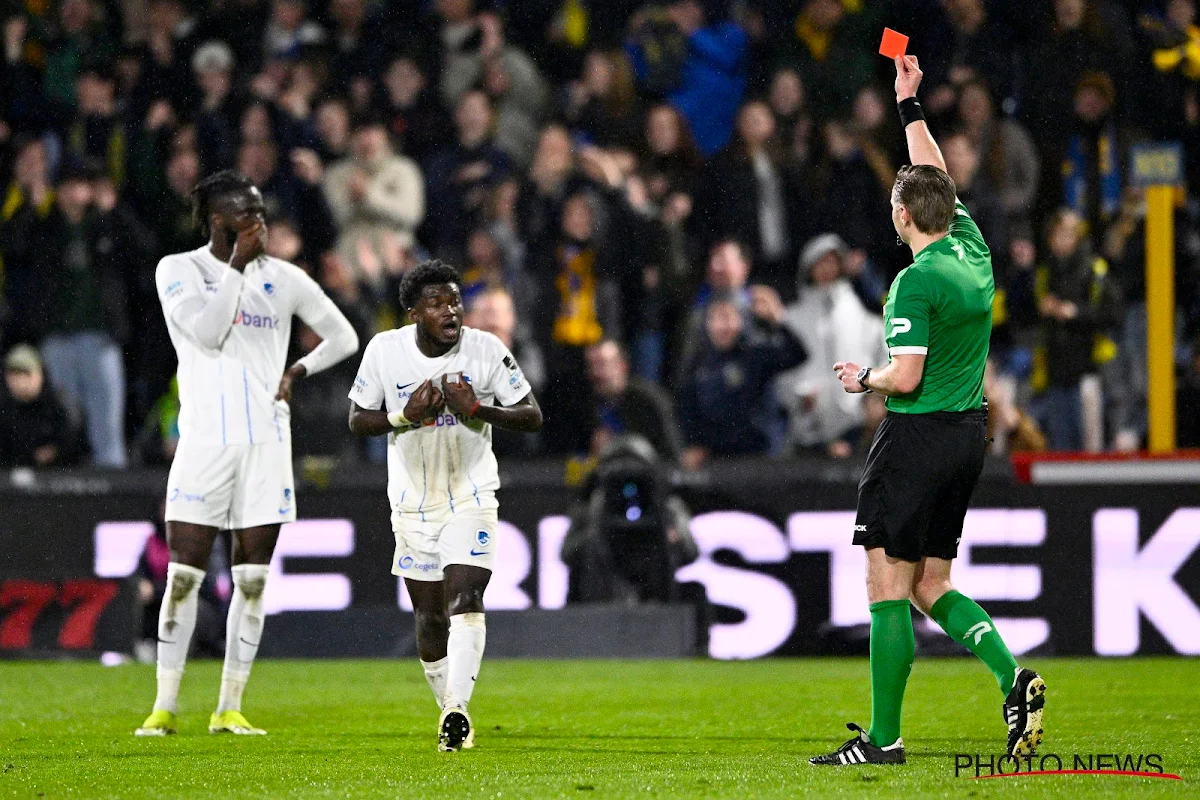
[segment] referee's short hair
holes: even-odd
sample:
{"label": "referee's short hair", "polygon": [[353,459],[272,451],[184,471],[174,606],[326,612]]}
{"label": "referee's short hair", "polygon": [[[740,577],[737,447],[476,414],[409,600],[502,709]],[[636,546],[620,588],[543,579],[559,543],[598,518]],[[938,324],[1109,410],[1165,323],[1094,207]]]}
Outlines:
{"label": "referee's short hair", "polygon": [[907,208],[917,229],[924,234],[936,234],[948,231],[955,212],[956,188],[953,179],[942,169],[929,165],[912,165],[903,167],[898,171],[893,190],[893,198]]}

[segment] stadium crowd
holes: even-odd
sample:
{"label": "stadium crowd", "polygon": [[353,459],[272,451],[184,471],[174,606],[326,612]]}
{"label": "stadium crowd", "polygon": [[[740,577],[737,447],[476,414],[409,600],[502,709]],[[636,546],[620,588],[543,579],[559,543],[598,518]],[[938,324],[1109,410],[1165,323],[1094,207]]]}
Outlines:
{"label": "stadium crowd", "polygon": [[[1200,31],[1195,0],[1033,0],[1017,3],[970,0],[492,0],[4,0],[0,84],[0,321],[6,388],[0,401],[0,465],[151,464],[170,460],[176,435],[175,359],[156,295],[153,272],[160,257],[204,244],[191,218],[189,192],[201,176],[232,166],[261,186],[269,211],[269,253],[308,269],[358,328],[361,340],[402,320],[396,288],[406,268],[434,256],[461,266],[468,324],[492,331],[511,347],[546,408],[542,435],[496,433],[500,455],[587,456],[621,433],[641,433],[665,456],[693,469],[721,455],[848,456],[863,452],[884,411],[877,395],[845,395],[830,370],[838,358],[875,365],[886,360],[880,312],[890,281],[910,260],[890,225],[888,196],[905,151],[889,78],[893,64],[875,54],[884,24],[909,33],[925,74],[921,97],[960,194],[992,248],[997,289],[988,389],[996,449],[1138,449],[1146,438],[1144,198],[1129,182],[1129,145],[1147,139],[1183,141],[1190,188],[1200,181]],[[1200,205],[1181,190],[1176,216],[1181,445],[1200,446]],[[346,396],[358,358],[298,384],[293,408],[295,453],[383,459],[379,441],[362,448],[346,431]],[[314,335],[296,323],[296,351],[314,347]]]}

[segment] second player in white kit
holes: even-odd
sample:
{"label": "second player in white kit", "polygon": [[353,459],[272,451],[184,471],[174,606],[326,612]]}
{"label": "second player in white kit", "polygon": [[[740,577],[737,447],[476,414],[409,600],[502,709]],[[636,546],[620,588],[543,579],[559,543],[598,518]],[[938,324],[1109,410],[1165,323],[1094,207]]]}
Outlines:
{"label": "second player in white kit", "polygon": [[404,276],[400,298],[414,324],[376,335],[367,346],[351,392],[350,428],[358,435],[388,435],[388,493],[396,542],[391,572],[404,578],[414,606],[420,659],[442,713],[439,722],[439,748],[446,752],[473,745],[473,729],[467,709],[482,658],[485,634],[482,599],[495,559],[499,474],[491,446],[491,425],[531,432],[541,427],[541,411],[513,355],[493,334],[462,327],[463,310],[457,271],[434,260],[414,267]]}

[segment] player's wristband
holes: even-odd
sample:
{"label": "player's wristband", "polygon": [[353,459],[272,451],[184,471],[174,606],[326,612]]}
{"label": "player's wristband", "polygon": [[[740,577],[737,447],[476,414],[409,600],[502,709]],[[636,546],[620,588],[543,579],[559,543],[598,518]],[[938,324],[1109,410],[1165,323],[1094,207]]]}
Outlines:
{"label": "player's wristband", "polygon": [[477,399],[474,404],[467,416],[470,418],[474,418],[475,415],[481,405],[481,401]]}
{"label": "player's wristband", "polygon": [[902,99],[897,105],[899,114],[903,128],[914,122],[925,120],[922,108],[920,104],[915,97]]}
{"label": "player's wristband", "polygon": [[388,412],[387,418],[389,423],[394,428],[415,427],[420,423],[413,423],[406,418],[402,410]]}

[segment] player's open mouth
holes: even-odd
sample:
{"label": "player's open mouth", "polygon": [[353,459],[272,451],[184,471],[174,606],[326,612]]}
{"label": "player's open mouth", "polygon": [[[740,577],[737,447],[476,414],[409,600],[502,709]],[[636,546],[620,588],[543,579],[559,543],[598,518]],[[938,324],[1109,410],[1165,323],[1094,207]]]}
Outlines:
{"label": "player's open mouth", "polygon": [[444,335],[448,337],[457,336],[461,324],[455,321],[443,323],[441,328]]}

